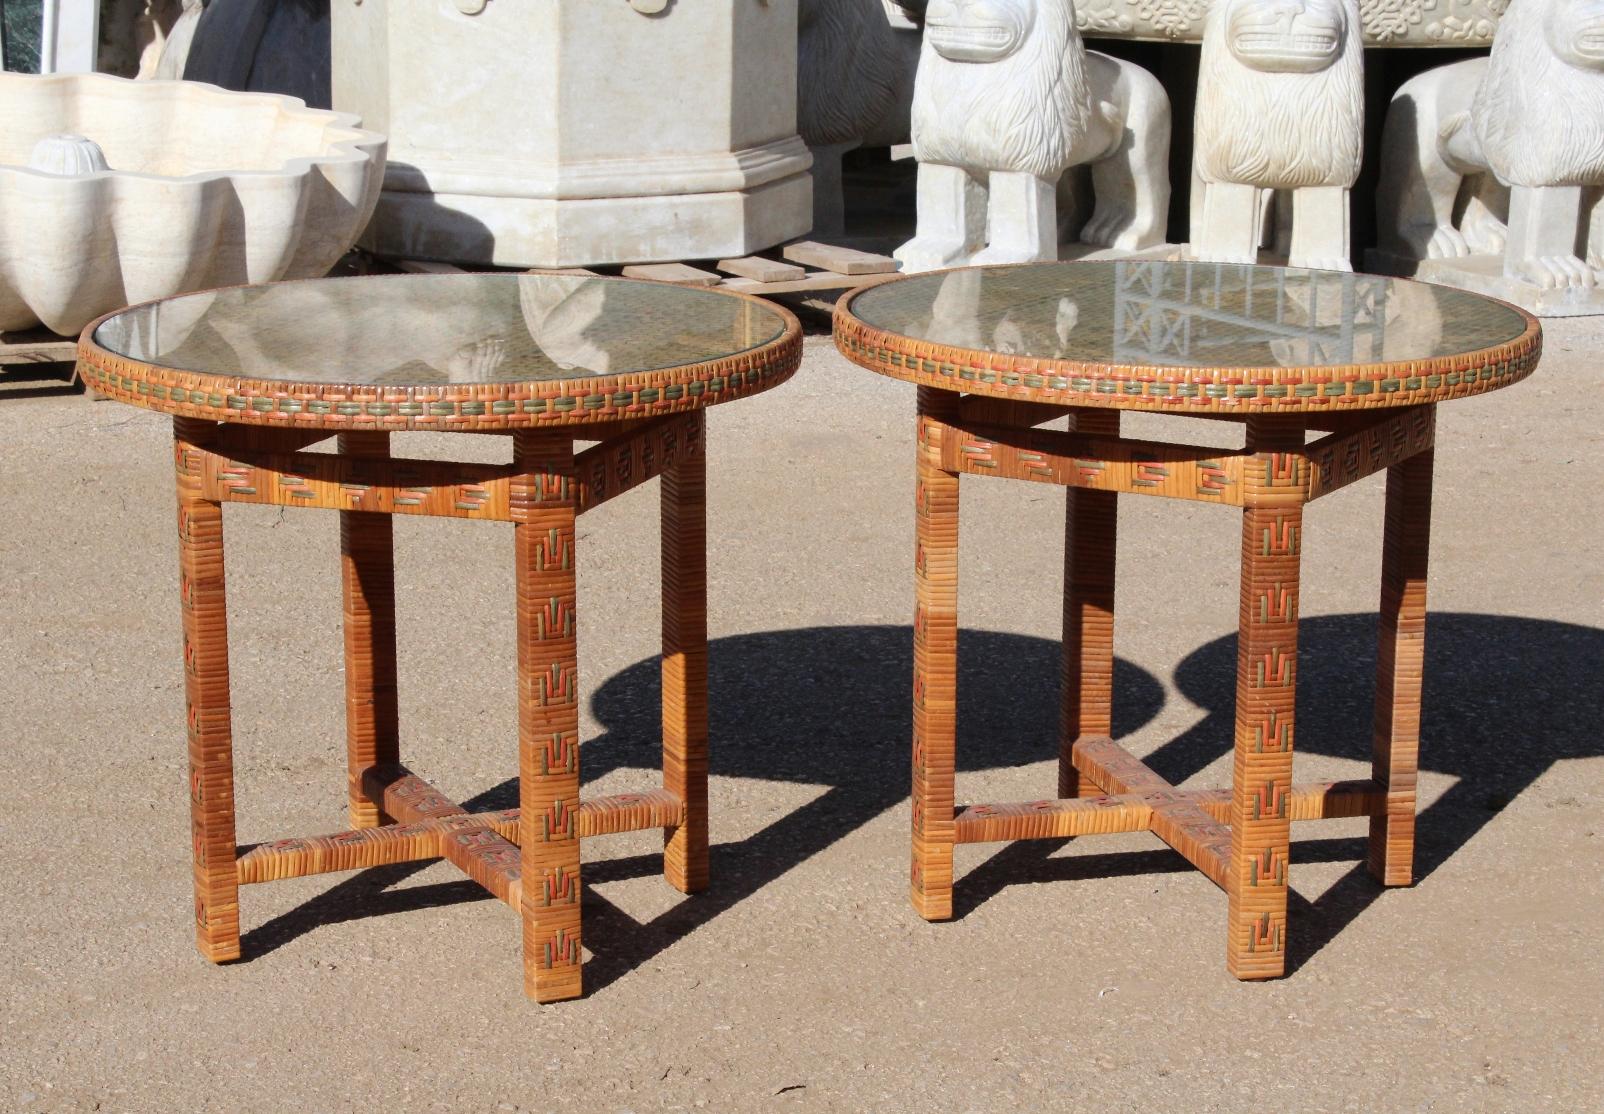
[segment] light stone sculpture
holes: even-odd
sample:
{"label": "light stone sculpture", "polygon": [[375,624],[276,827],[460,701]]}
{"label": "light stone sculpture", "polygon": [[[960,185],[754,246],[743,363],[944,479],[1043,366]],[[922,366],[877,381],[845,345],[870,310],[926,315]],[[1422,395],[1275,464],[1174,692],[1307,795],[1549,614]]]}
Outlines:
{"label": "light stone sculpture", "polygon": [[[1256,263],[1273,191],[1278,208],[1290,197],[1290,239],[1284,246],[1289,266],[1350,270],[1349,193],[1361,166],[1363,117],[1363,65],[1357,0],[1218,0],[1209,10],[1203,37],[1195,119],[1190,258],[1211,262]],[[1284,232],[1288,214],[1279,213]]]}
{"label": "light stone sculpture", "polygon": [[1604,4],[1597,0],[1515,0],[1498,27],[1490,58],[1469,60],[1429,71],[1402,85],[1392,100],[1384,130],[1378,202],[1382,244],[1366,260],[1374,269],[1408,274],[1505,297],[1543,314],[1604,313],[1604,203]]}
{"label": "light stone sculpture", "polygon": [[1169,102],[1159,82],[1140,67],[1086,50],[1077,31],[1073,0],[931,0],[925,11],[925,34],[913,99],[912,142],[918,165],[917,235],[895,251],[906,272],[964,264],[1012,263],[1056,259],[1059,247],[1058,184],[1067,168],[1089,164],[1097,208],[1079,235],[1083,242],[1132,252],[1163,243],[1168,201]]}
{"label": "light stone sculpture", "polygon": [[[0,332],[39,326],[72,336],[98,315],[124,305],[209,287],[324,275],[354,241],[377,203],[385,159],[385,137],[359,128],[354,116],[309,109],[299,101],[277,95],[233,93],[194,82],[128,80],[104,75],[0,74],[0,102],[7,104],[9,127],[0,131]],[[59,132],[68,123],[81,134]]]}
{"label": "light stone sculpture", "polygon": [[181,79],[197,25],[204,11],[203,0],[182,0],[182,9],[166,34],[162,47],[149,73],[142,71],[140,76],[162,79]]}
{"label": "light stone sculpture", "polygon": [[813,156],[813,235],[838,235],[844,227],[841,163],[844,153],[861,144],[877,124],[895,112],[899,99],[898,49],[881,0],[798,0],[797,51],[797,130]]}
{"label": "light stone sculpture", "polygon": [[810,158],[796,128],[797,0],[368,0],[331,5],[332,103],[390,134],[392,155],[379,205],[361,242],[380,255],[463,263],[546,268],[740,257],[807,233],[811,215]]}

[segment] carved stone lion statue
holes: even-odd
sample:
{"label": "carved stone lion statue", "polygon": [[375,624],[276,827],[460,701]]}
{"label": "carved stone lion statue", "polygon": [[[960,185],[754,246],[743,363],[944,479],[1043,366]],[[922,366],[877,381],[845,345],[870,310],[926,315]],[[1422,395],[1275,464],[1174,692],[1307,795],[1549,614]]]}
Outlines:
{"label": "carved stone lion statue", "polygon": [[911,128],[914,153],[918,161],[917,235],[894,253],[908,272],[964,264],[1020,262],[1058,258],[1057,184],[1067,168],[1090,164],[1096,209],[1079,236],[1084,242],[1133,251],[1163,243],[1168,202],[1169,101],[1158,81],[1139,67],[1086,50],[1077,31],[1073,0],[931,0],[926,7],[924,40],[914,89]]}
{"label": "carved stone lion statue", "polygon": [[1604,0],[1515,0],[1498,26],[1490,56],[1428,70],[1400,87],[1391,102],[1384,130],[1378,203],[1383,251],[1408,259],[1450,259],[1470,255],[1503,255],[1503,274],[1543,289],[1595,287],[1604,264],[1604,220],[1598,187],[1604,186]]}
{"label": "carved stone lion statue", "polygon": [[1350,270],[1349,193],[1361,166],[1363,117],[1363,61],[1357,0],[1215,0],[1207,15],[1202,41],[1194,133],[1191,256],[1204,261],[1256,263],[1272,198],[1281,206],[1290,198],[1290,240],[1284,245],[1290,266]]}
{"label": "carved stone lion statue", "polygon": [[901,56],[903,52],[881,0],[800,0],[798,9],[797,130],[814,155],[814,234],[839,234],[844,224],[841,178],[841,155],[869,138],[883,123],[899,114],[906,120],[910,67]]}

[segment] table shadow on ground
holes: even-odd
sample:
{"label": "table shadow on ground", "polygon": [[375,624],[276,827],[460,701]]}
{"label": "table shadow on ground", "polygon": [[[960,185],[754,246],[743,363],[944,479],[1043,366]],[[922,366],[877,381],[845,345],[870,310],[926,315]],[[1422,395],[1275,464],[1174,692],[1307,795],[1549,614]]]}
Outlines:
{"label": "table shadow on ground", "polygon": [[[834,627],[733,636],[710,644],[712,774],[824,786],[820,796],[745,839],[712,847],[712,887],[642,925],[586,886],[586,989],[593,994],[907,798],[911,630],[906,627]],[[1604,657],[1604,630],[1557,622],[1446,612],[1429,617],[1421,769],[1451,775],[1456,783],[1419,816],[1416,879],[1426,878],[1557,760],[1603,755],[1604,689],[1596,663]],[[964,631],[960,640],[959,772],[973,772],[1038,762],[1056,754],[1059,647],[1054,641],[993,632]],[[1306,619],[1300,626],[1298,751],[1369,761],[1376,625],[1373,613]],[[469,881],[394,889],[424,863],[366,870],[246,934],[246,957],[266,953],[320,925],[489,897]],[[955,914],[961,917],[1007,887],[1192,869],[1169,849],[1054,857],[1065,841],[1030,841],[1006,845],[956,883]],[[1197,724],[1147,757],[1157,772],[1179,785],[1231,749],[1235,635],[1209,642],[1183,659],[1174,676],[1179,691],[1206,713]],[[626,767],[649,777],[658,765],[658,662],[653,657],[612,676],[596,690],[592,709],[605,730],[581,749],[586,780]],[[1319,829],[1301,824],[1294,829],[1293,862],[1348,861],[1355,867],[1313,902],[1292,895],[1289,971],[1294,972],[1383,893],[1366,872],[1364,839],[1298,838]],[[1158,715],[1164,691],[1153,675],[1120,660],[1115,679],[1115,735],[1128,735]],[[658,873],[660,856],[639,855],[585,862],[587,884]],[[516,805],[516,780],[508,780],[467,803],[474,810]],[[886,901],[904,901],[905,862],[886,865]],[[973,780],[959,786],[960,803],[984,786]],[[606,854],[603,840],[586,854]]]}
{"label": "table shadow on ground", "polygon": [[[585,891],[586,990],[592,993],[908,797],[912,631],[906,626],[856,626],[807,629],[733,636],[709,643],[711,774],[823,787],[819,796],[744,840],[712,846],[710,890],[681,902],[648,925],[637,925],[588,886]],[[1059,650],[1057,642],[1011,634],[967,630],[960,635],[960,770],[972,771],[1033,763],[1057,753]],[[394,888],[428,864],[411,863],[367,870],[244,934],[241,947],[246,960],[266,954],[321,925],[490,897],[468,880]],[[637,770],[628,783],[642,789],[660,784],[660,666],[654,656],[609,677],[595,689],[590,708],[604,731],[581,745],[581,772],[588,783],[619,769]],[[1165,698],[1159,680],[1122,660],[1116,666],[1115,733],[1134,732],[1157,714]],[[659,873],[659,854],[607,859],[607,839],[587,840],[583,879],[593,883]],[[517,806],[517,780],[512,778],[463,803],[471,812]],[[905,861],[886,866],[889,883],[906,877]],[[887,899],[901,900],[905,887],[890,886]],[[1054,792],[1051,776],[1040,788],[1044,797]]]}
{"label": "table shadow on ground", "polygon": [[[1430,613],[1427,624],[1420,769],[1454,777],[1454,785],[1418,814],[1414,876],[1418,884],[1435,871],[1556,762],[1604,755],[1604,630],[1561,622],[1471,613]],[[1377,620],[1375,614],[1345,614],[1301,621],[1295,752],[1370,761]],[[1293,830],[1288,970],[1292,974],[1385,892],[1367,872],[1365,838],[1319,838],[1319,825],[1299,824]],[[1206,644],[1183,659],[1173,676],[1180,693],[1206,713],[1199,723],[1145,757],[1148,764],[1173,784],[1182,784],[1232,747],[1237,638],[1231,635]],[[954,909],[960,916],[1009,885],[1091,879],[1114,873],[1191,869],[1171,851],[1119,856],[1051,857],[1062,840],[1011,844],[957,883]],[[1352,869],[1312,902],[1297,894],[1296,864],[1313,861],[1354,863]],[[1554,807],[1581,807],[1574,799],[1560,798]],[[1219,921],[1223,953],[1224,906]]]}

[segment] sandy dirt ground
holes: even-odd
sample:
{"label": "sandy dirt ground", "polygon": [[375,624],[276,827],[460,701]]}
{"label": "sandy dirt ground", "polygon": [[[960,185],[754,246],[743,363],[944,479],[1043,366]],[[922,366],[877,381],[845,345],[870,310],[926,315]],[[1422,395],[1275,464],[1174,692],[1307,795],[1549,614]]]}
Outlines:
{"label": "sandy dirt ground", "polygon": [[[956,919],[923,924],[907,902],[913,389],[850,366],[817,334],[793,382],[710,415],[713,888],[688,900],[663,884],[653,832],[586,843],[586,998],[545,1008],[523,998],[515,916],[444,864],[413,865],[246,888],[244,962],[213,968],[193,951],[169,422],[159,415],[83,398],[46,379],[0,375],[0,778],[10,802],[0,814],[0,1111],[1004,1111],[1591,1111],[1604,1109],[1604,396],[1604,321],[1551,321],[1544,366],[1523,385],[1441,409],[1417,885],[1383,894],[1364,871],[1364,820],[1299,826],[1294,835],[1290,974],[1270,984],[1238,984],[1224,971],[1224,895],[1150,835],[960,848]],[[231,508],[228,548],[241,841],[320,833],[345,827],[337,530],[332,514]],[[1174,782],[1227,783],[1238,518],[1222,508],[1129,498],[1121,503],[1116,734]],[[1031,799],[1053,794],[1063,505],[1055,488],[982,480],[964,482],[960,801]],[[512,803],[515,756],[511,535],[506,526],[408,518],[397,522],[404,757],[416,770],[475,806]],[[656,785],[657,495],[651,484],[585,516],[579,539],[587,792]],[[1306,522],[1298,779],[1366,776],[1383,488],[1376,476],[1313,506]],[[407,448],[424,456],[505,452],[499,440],[418,436]],[[1132,418],[1133,435],[1195,436],[1186,419]]]}

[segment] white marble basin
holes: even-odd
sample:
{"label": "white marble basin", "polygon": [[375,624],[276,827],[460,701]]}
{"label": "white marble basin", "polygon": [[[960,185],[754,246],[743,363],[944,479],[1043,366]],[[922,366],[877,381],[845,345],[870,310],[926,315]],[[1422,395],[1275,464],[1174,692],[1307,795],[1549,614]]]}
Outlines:
{"label": "white marble basin", "polygon": [[386,137],[359,128],[356,116],[306,108],[302,101],[275,95],[231,92],[194,82],[129,80],[96,74],[46,76],[4,73],[0,75],[0,332],[43,326],[73,336],[94,317],[120,306],[210,287],[322,275],[350,248],[373,212],[383,181]]}

